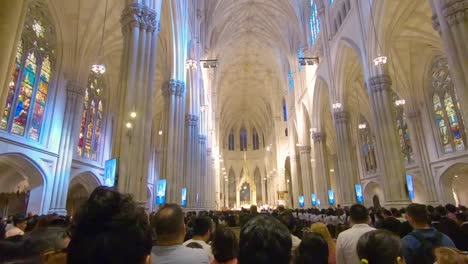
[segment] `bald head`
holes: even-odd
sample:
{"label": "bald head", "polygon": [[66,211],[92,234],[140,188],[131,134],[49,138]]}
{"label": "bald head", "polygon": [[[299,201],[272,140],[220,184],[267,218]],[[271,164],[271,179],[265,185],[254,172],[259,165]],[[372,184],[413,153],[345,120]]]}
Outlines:
{"label": "bald head", "polygon": [[152,225],[155,231],[157,237],[157,241],[159,245],[172,244],[182,244],[185,235],[185,231],[184,216],[180,206],[173,204],[166,204],[160,208],[152,220]]}

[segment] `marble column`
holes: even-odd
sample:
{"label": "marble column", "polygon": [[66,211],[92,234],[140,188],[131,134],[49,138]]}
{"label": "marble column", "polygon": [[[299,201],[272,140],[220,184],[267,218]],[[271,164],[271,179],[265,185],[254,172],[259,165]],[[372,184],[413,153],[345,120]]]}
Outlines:
{"label": "marble column", "polygon": [[[185,170],[183,175],[183,179],[182,186],[187,188],[187,208],[193,208],[197,207],[196,195],[199,191],[199,170],[197,170],[198,166],[199,155],[194,155],[194,153],[198,153],[199,149],[198,138],[198,116],[191,114],[186,114],[185,119],[186,127],[185,164]],[[189,92],[190,87],[187,87],[187,91]]]}
{"label": "marble column", "polygon": [[67,215],[66,207],[66,203],[71,171],[71,165],[78,137],[79,130],[81,122],[83,104],[86,87],[84,84],[68,81],[66,87],[67,91],[66,98],[66,102],[62,128],[62,132],[59,145],[59,149],[56,174],[53,181],[53,186],[49,210],[49,213],[55,213],[63,215]]}
{"label": "marble column", "polygon": [[411,140],[417,154],[417,158],[421,171],[423,179],[426,196],[426,203],[435,205],[440,203],[438,196],[436,187],[434,179],[430,165],[430,161],[429,152],[427,146],[425,142],[425,132],[422,123],[421,115],[419,111],[407,113],[407,117],[409,120],[409,126],[411,130]]}
{"label": "marble column", "polygon": [[14,64],[17,46],[19,45],[19,41],[21,37],[23,29],[29,1],[23,0],[16,0],[14,1],[2,1],[2,5],[0,9],[0,36],[2,36],[2,41],[0,41],[0,104],[3,108],[6,100],[8,84],[13,73]]}
{"label": "marble column", "polygon": [[311,146],[301,146],[299,147],[300,157],[301,172],[303,187],[303,193],[304,197],[305,207],[309,207],[312,206],[311,199],[311,194],[314,192],[313,189],[314,184],[312,167],[311,162]]}
{"label": "marble column", "polygon": [[291,169],[290,174],[291,172],[291,177],[292,193],[290,194],[292,203],[291,206],[293,208],[298,207],[298,196],[303,194],[300,184],[299,180],[298,165],[298,157],[295,155],[290,155],[290,165]]}
{"label": "marble column", "polygon": [[[200,175],[198,182],[198,190],[200,199],[199,206],[205,208],[207,207],[207,203],[209,198],[210,192],[214,192],[214,186],[210,186],[209,177],[207,170],[208,162],[210,161],[207,157],[208,152],[207,151],[207,144],[206,146],[207,137],[204,135],[198,135],[198,139],[199,155],[196,155],[199,157],[198,162],[199,166],[197,167]],[[210,187],[209,189],[206,187]]]}
{"label": "marble column", "polygon": [[[131,194],[138,203],[145,204],[147,199],[147,183],[150,170],[151,146],[147,140],[151,138],[152,128],[152,107],[155,65],[157,45],[157,15],[155,11],[140,3],[132,3],[123,10],[121,19],[123,38],[123,52],[120,71],[119,106],[112,152],[113,157],[117,157],[119,161],[118,174],[118,189],[123,192]],[[131,116],[131,112],[137,115]]]}
{"label": "marble column", "polygon": [[[433,12],[433,28],[438,31],[441,37],[444,50],[447,58],[452,79],[460,102],[468,102],[468,51],[467,47],[468,39],[468,0],[432,0]],[[465,117],[468,117],[468,103],[460,104]]]}
{"label": "marble column", "polygon": [[[181,159],[181,154],[183,154],[184,146],[184,136],[183,138],[184,124],[185,103],[184,96],[185,86],[183,82],[175,80],[170,80],[168,84],[163,87],[164,105],[164,130],[163,134],[164,138],[164,149],[163,153],[161,178],[167,179],[166,202],[180,204],[181,200],[180,192],[183,185],[183,159]],[[195,194],[195,203],[196,201],[196,192]],[[187,195],[190,197],[191,193]]]}
{"label": "marble column", "polygon": [[410,202],[405,189],[406,177],[405,179],[406,172],[404,162],[401,154],[394,114],[392,109],[393,101],[391,93],[391,80],[389,76],[385,74],[380,74],[370,78],[368,82],[371,110],[373,117],[373,129],[376,137],[378,158],[379,161],[378,165],[380,169],[383,185],[386,206],[405,206]]}
{"label": "marble column", "polygon": [[326,147],[326,132],[314,132],[313,135],[314,147],[316,170],[314,174],[315,190],[317,198],[321,200],[321,205],[325,208],[329,207],[328,196],[328,190],[331,189],[330,176],[329,172],[328,159]]}
{"label": "marble column", "polygon": [[[359,183],[359,178],[357,172],[357,165],[353,162],[357,160],[355,157],[355,152],[352,147],[352,143],[349,128],[349,113],[342,110],[338,110],[334,112],[334,119],[336,135],[337,157],[337,163],[338,167],[337,176],[337,188],[339,189],[334,191],[341,199],[340,203],[345,206],[351,205],[355,203],[354,186],[355,184]],[[328,201],[328,194],[327,199]]]}

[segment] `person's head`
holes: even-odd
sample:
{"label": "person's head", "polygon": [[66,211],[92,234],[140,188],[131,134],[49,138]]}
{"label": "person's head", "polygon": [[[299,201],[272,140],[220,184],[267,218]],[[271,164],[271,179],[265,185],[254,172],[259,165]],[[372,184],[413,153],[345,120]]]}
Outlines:
{"label": "person's head", "polygon": [[468,256],[459,251],[458,249],[446,247],[438,247],[434,250],[434,254],[436,258],[436,263],[441,264],[464,264],[468,263]]}
{"label": "person's head", "polygon": [[200,243],[195,242],[191,242],[187,244],[186,247],[192,248],[203,249],[202,245],[198,244]]}
{"label": "person's head", "polygon": [[375,230],[366,233],[359,238],[357,245],[357,251],[359,259],[364,263],[373,264],[388,264],[403,263],[402,250],[402,246],[399,237],[386,230]]}
{"label": "person's head", "polygon": [[239,254],[239,262],[243,264],[253,263],[260,264],[274,263],[281,264],[288,264],[290,260],[292,243],[290,231],[280,222],[271,216],[265,215],[260,215],[249,220],[242,228],[240,233]]}
{"label": "person's head", "polygon": [[204,241],[207,242],[210,240],[213,229],[213,223],[211,219],[207,216],[202,216],[195,218],[193,225],[193,235],[199,237]]}
{"label": "person's head", "polygon": [[439,216],[441,217],[445,217],[447,214],[447,210],[444,206],[440,205],[436,207],[435,208],[435,213]]}
{"label": "person's head", "polygon": [[406,217],[410,225],[414,228],[423,228],[428,226],[429,218],[429,216],[425,206],[421,204],[414,203],[409,205],[408,206],[406,210]]}
{"label": "person's head", "polygon": [[369,215],[368,211],[366,207],[360,204],[355,204],[350,207],[350,219],[353,224],[367,224],[369,221]]}
{"label": "person's head", "polygon": [[468,221],[468,216],[466,214],[462,213],[457,213],[456,216],[455,222],[456,221],[458,225],[462,225],[464,222]]}
{"label": "person's head", "polygon": [[142,263],[149,262],[149,258],[152,246],[152,242],[151,229],[146,215],[143,209],[136,204],[130,196],[122,194],[111,188],[102,186],[95,189],[75,217],[75,226],[72,234],[72,238],[68,247],[67,263],[71,264],[80,263]]}
{"label": "person's head", "polygon": [[239,249],[239,246],[237,238],[234,232],[230,229],[222,227],[218,227],[215,231],[213,235],[212,248],[213,255],[217,262],[221,263],[223,262],[227,262],[232,259],[237,258]]}
{"label": "person's head", "polygon": [[251,205],[250,208],[250,213],[258,213],[258,209],[256,205]]}
{"label": "person's head", "polygon": [[393,216],[390,210],[386,209],[387,208],[382,208],[382,213],[385,219],[386,218],[391,217]]}
{"label": "person's head", "polygon": [[291,233],[295,232],[295,231],[297,224],[296,219],[291,212],[287,212],[279,216],[280,221],[288,228]]}
{"label": "person's head", "polygon": [[22,215],[15,215],[13,218],[13,225],[18,228],[22,230],[23,232],[26,229],[27,225],[27,219]]}
{"label": "person's head", "polygon": [[284,205],[278,205],[277,210],[279,210],[277,211],[281,213],[286,210],[285,209]]}
{"label": "person's head", "polygon": [[400,212],[397,208],[391,208],[391,212],[393,216],[398,218],[402,216]]}
{"label": "person's head", "polygon": [[457,211],[457,209],[455,205],[451,204],[446,204],[445,207],[446,210],[451,213],[455,214]]}
{"label": "person's head", "polygon": [[158,245],[163,246],[168,246],[181,244],[183,243],[186,231],[185,226],[184,219],[184,215],[182,210],[179,205],[173,204],[166,204],[161,207],[152,219],[151,224],[155,232]]}
{"label": "person's head", "polygon": [[327,243],[331,243],[334,244],[334,242],[331,233],[330,233],[328,228],[324,223],[320,222],[315,222],[317,223],[312,224],[309,231],[320,234],[327,242]]}
{"label": "person's head", "polygon": [[329,252],[328,245],[326,241],[320,234],[316,233],[306,233],[303,238],[300,244],[296,250],[294,256],[295,254],[294,263],[297,264],[305,264],[309,263],[326,264],[328,263],[328,256]]}

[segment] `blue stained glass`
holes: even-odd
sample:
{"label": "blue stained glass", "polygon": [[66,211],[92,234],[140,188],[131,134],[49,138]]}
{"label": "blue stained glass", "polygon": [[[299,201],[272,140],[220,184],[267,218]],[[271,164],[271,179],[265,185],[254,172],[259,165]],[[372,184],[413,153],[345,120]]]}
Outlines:
{"label": "blue stained glass", "polygon": [[288,79],[289,85],[289,89],[292,90],[294,89],[294,83],[293,74],[291,70],[288,73]]}
{"label": "blue stained glass", "polygon": [[283,99],[283,120],[286,122],[288,118],[287,113],[287,109],[285,99]]}
{"label": "blue stained glass", "polygon": [[315,0],[311,0],[311,15],[310,19],[311,31],[311,43],[314,44],[315,44],[317,38],[320,31],[320,19],[318,16],[318,10],[317,5],[315,2]]}

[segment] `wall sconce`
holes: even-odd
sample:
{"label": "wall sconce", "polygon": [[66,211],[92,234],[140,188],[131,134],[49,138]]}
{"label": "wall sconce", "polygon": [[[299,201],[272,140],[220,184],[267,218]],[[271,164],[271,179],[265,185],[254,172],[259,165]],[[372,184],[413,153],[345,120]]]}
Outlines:
{"label": "wall sconce", "polygon": [[396,100],[395,103],[396,106],[405,105],[406,101],[403,99],[398,99],[400,100]]}
{"label": "wall sconce", "polygon": [[358,125],[358,129],[364,129],[368,126],[364,123]]}
{"label": "wall sconce", "polygon": [[333,104],[332,105],[332,109],[336,110],[340,110],[342,108],[342,104],[338,102],[337,102]]}

